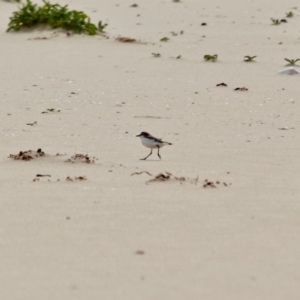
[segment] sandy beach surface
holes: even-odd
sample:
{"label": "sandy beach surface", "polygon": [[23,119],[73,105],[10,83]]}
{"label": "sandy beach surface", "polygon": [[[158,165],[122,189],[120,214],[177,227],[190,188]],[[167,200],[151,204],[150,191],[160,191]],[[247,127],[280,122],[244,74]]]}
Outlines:
{"label": "sandy beach surface", "polygon": [[[277,1],[215,1],[183,0],[177,3],[171,0],[133,1],[61,0],[60,4],[86,12],[96,24],[100,19],[108,24],[105,36],[72,35],[52,30],[35,30],[6,33],[9,18],[18,6],[11,2],[0,1],[1,78],[0,83],[1,120],[0,151],[0,238],[0,265],[1,299],[17,300],[110,299],[173,299],[212,299],[216,300],[265,299],[299,299],[300,261],[299,109],[299,75],[278,75],[287,66],[283,58],[300,59],[300,8],[297,0]],[[150,153],[135,135],[144,130],[173,144],[162,149],[160,161],[155,151],[147,161],[138,160]],[[17,160],[8,157],[23,151],[40,149],[46,154],[28,161]],[[215,63],[202,60],[205,54],[219,54]],[[136,39],[134,43],[123,43],[116,40],[118,36]],[[245,55],[256,56],[255,62],[247,63],[243,61]],[[91,162],[74,157],[75,153],[88,155]],[[287,19],[287,23],[272,25],[271,19]],[[288,11],[294,12],[294,18],[285,18]],[[166,43],[159,40],[165,37],[170,38]],[[155,178],[162,172],[166,178]],[[220,82],[228,85],[216,87]],[[245,91],[234,89],[246,87]]]}

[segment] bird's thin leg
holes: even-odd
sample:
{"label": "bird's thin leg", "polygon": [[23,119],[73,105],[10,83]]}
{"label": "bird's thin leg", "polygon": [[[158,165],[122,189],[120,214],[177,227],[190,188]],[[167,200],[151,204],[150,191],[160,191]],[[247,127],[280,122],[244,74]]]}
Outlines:
{"label": "bird's thin leg", "polygon": [[139,160],[146,160],[152,153],[152,148],[151,151],[149,155],[142,159]]}
{"label": "bird's thin leg", "polygon": [[159,151],[160,147],[158,146],[157,145],[158,151],[158,156],[161,160],[161,157],[159,153]]}

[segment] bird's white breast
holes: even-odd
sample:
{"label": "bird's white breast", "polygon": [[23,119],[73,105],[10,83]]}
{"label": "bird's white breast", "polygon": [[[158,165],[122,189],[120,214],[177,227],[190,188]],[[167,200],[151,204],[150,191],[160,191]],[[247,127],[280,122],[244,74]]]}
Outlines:
{"label": "bird's white breast", "polygon": [[144,146],[150,148],[157,148],[158,145],[160,148],[164,146],[164,143],[158,142],[151,139],[146,138],[142,137],[141,136],[141,141]]}

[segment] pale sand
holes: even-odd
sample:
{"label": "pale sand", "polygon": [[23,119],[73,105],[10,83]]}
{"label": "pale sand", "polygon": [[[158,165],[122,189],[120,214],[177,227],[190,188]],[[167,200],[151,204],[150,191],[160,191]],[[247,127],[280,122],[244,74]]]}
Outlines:
{"label": "pale sand", "polygon": [[[58,1],[84,11],[96,22],[102,20],[108,23],[107,32],[110,38],[82,36],[67,37],[63,34],[47,40],[28,40],[36,37],[51,36],[53,31],[36,31],[24,33],[4,33],[9,17],[16,8],[14,3],[0,2],[1,77],[0,84],[1,118],[1,172],[0,263],[1,299],[35,300],[86,299],[239,299],[298,299],[300,290],[299,167],[299,75],[290,76],[277,74],[285,65],[284,58],[299,58],[300,12],[291,8],[300,5],[298,1],[215,1],[183,0],[182,4],[169,1],[136,1],[140,7],[132,8],[133,1],[74,1]],[[161,150],[162,160],[155,153],[146,161],[139,161],[150,152],[134,135],[145,130],[174,144]],[[199,177],[198,184],[174,181],[144,183],[152,177],[146,174],[130,176],[133,172],[147,171],[155,175],[168,171],[176,176]],[[41,147],[49,156],[26,162],[8,159],[9,154]],[[88,154],[99,159],[93,164],[63,162],[75,153]],[[270,18],[283,18],[291,9],[296,15],[285,24],[271,27]],[[125,44],[113,40],[118,35],[139,39],[147,44]],[[227,187],[220,185],[215,189],[201,187],[205,179],[233,184]],[[220,59],[215,63],[203,62],[203,55],[217,53]],[[87,176],[87,181],[66,182],[66,176]],[[255,64],[242,62],[244,55],[257,55]],[[36,174],[51,174],[50,183],[47,177],[33,183]],[[51,107],[61,111],[47,114],[40,113]],[[172,39],[166,43],[158,42],[164,35]],[[242,92],[233,89],[244,86],[250,90]],[[228,83],[228,87],[215,87],[220,82]],[[183,29],[184,35],[172,36],[171,31],[179,33]],[[161,58],[154,58],[150,53],[161,53]],[[36,120],[37,126],[25,125]],[[57,152],[67,156],[54,157]]]}

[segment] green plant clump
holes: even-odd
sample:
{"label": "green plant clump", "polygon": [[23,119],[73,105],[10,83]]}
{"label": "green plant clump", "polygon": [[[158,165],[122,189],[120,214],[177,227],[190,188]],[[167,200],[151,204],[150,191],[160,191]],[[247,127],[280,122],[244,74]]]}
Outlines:
{"label": "green plant clump", "polygon": [[290,12],[286,13],[286,15],[287,18],[291,18],[295,15],[294,14],[293,12]]}
{"label": "green plant clump", "polygon": [[273,25],[280,25],[281,23],[282,22],[278,19],[275,19],[271,18],[272,24]]}
{"label": "green plant clump", "polygon": [[300,61],[300,59],[289,59],[285,58],[285,62],[286,61],[290,64],[287,64],[291,66],[294,65],[299,61]]}
{"label": "green plant clump", "polygon": [[157,58],[157,57],[161,57],[161,54],[159,53],[152,53],[153,56]]}
{"label": "green plant clump", "polygon": [[206,61],[210,61],[215,62],[217,60],[218,56],[217,54],[211,55],[207,55],[209,54],[205,55],[204,56],[204,60]]}
{"label": "green plant clump", "polygon": [[244,56],[244,61],[247,62],[253,62],[254,60],[257,56],[252,56],[246,55],[248,56]]}
{"label": "green plant clump", "polygon": [[162,42],[166,42],[170,40],[168,37],[164,37],[159,40]]}
{"label": "green plant clump", "polygon": [[82,11],[71,10],[73,11],[68,10],[68,5],[62,6],[58,4],[51,4],[47,1],[43,0],[44,6],[38,6],[37,4],[33,4],[30,0],[26,0],[26,3],[21,7],[19,11],[13,13],[8,26],[7,32],[12,31],[18,31],[24,28],[29,28],[34,27],[40,25],[47,25],[53,28],[60,28],[80,34],[81,33],[86,33],[90,35],[95,35],[99,32],[103,31],[107,24],[103,24],[100,20],[98,27],[90,22],[90,18]]}

